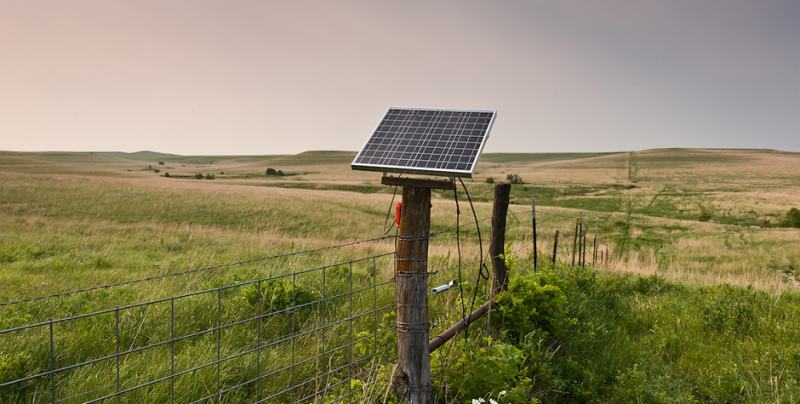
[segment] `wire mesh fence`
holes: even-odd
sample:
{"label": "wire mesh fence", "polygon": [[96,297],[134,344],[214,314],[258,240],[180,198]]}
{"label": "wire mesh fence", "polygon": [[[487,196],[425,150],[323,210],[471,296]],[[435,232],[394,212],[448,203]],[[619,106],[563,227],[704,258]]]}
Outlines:
{"label": "wire mesh fence", "polygon": [[0,350],[13,366],[5,366],[0,381],[0,402],[101,402],[126,400],[194,402],[217,401],[298,402],[358,394],[353,381],[374,371],[393,356],[392,331],[392,251],[303,270],[295,271],[144,302],[7,328],[0,331]]}
{"label": "wire mesh fence", "polygon": [[[0,302],[5,320],[0,325],[0,402],[204,402],[326,402],[359,401],[382,398],[396,353],[394,294],[394,249],[347,250],[346,257],[366,252],[361,256],[299,270],[286,270],[241,281],[221,280],[219,285],[129,304],[98,303],[116,290],[158,282],[167,279],[184,280],[193,275],[289,257],[312,254],[394,239],[394,235],[386,235],[324,247],[273,255],[45,295]],[[65,299],[92,304],[78,304],[61,313],[52,308]],[[442,312],[435,326],[442,327],[458,316]],[[431,238],[453,232],[458,227],[444,227],[431,232]],[[310,262],[325,260],[319,256]]]}

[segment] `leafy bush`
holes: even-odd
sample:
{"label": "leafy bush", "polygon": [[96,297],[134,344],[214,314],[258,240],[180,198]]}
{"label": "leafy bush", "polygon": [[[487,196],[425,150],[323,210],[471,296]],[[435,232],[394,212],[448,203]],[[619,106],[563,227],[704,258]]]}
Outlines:
{"label": "leafy bush", "polygon": [[795,208],[791,208],[786,214],[781,224],[784,227],[800,228],[800,209]]}
{"label": "leafy bush", "polygon": [[567,316],[567,299],[560,287],[553,284],[539,284],[540,277],[516,277],[511,280],[508,290],[497,297],[495,304],[497,317],[504,328],[505,335],[510,341],[521,342],[527,335],[535,332],[547,335],[555,335],[563,327],[575,321]]}
{"label": "leafy bush", "polygon": [[158,164],[163,166],[164,164],[165,166],[165,162],[161,161],[159,161]]}
{"label": "leafy bush", "polygon": [[504,391],[503,402],[527,402],[527,393],[532,382],[524,376],[523,364],[525,360],[523,352],[514,345],[497,341],[488,338],[485,340],[473,341],[454,358],[447,358],[449,363],[445,365],[438,361],[434,362],[434,367],[446,372],[449,388],[453,390],[457,396],[463,399],[470,399],[489,396],[499,396]]}
{"label": "leafy bush", "polygon": [[700,213],[698,217],[698,220],[702,222],[709,222],[712,217],[712,213],[709,208],[706,207],[702,205],[699,206],[701,212]]}
{"label": "leafy bush", "polygon": [[[320,298],[309,289],[300,285],[292,286],[289,282],[283,281],[268,281],[261,284],[261,303],[263,313],[268,313],[283,310],[291,307],[304,305],[308,308],[313,305],[305,305]],[[242,294],[250,305],[257,306],[258,300],[258,288],[254,285],[250,285],[242,290]]]}
{"label": "leafy bush", "polygon": [[281,170],[277,170],[273,168],[267,168],[265,172],[266,176],[283,176],[285,175],[283,171]]}
{"label": "leafy bush", "polygon": [[521,177],[517,174],[515,173],[511,173],[513,174],[508,174],[506,178],[507,182],[511,184],[524,184],[524,182]]}
{"label": "leafy bush", "polygon": [[171,176],[169,172],[165,172],[164,176],[169,178]]}
{"label": "leafy bush", "polygon": [[719,293],[711,295],[702,311],[702,318],[706,328],[722,334],[731,334],[742,338],[755,329],[757,325],[759,307],[765,299],[763,292],[732,287],[724,284],[720,289]]}
{"label": "leafy bush", "polygon": [[196,179],[203,179],[204,177],[205,176],[201,173],[196,173],[195,176]]}
{"label": "leafy bush", "polygon": [[489,184],[493,184],[494,182],[494,178],[492,177],[487,177],[485,180],[486,183]]}
{"label": "leafy bush", "polygon": [[215,175],[213,174],[206,174],[205,177],[206,180],[213,180],[215,179]]}

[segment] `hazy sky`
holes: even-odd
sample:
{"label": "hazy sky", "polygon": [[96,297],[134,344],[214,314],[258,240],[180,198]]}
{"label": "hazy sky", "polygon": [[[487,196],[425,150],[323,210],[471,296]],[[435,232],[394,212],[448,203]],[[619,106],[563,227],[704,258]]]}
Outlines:
{"label": "hazy sky", "polygon": [[625,150],[659,147],[750,147],[800,150],[800,1],[729,0],[595,1],[321,2],[293,1],[81,1],[0,0],[0,150],[153,150],[189,154],[256,154],[289,153],[312,149],[358,149],[389,106],[495,109],[499,112],[486,151],[570,151]]}

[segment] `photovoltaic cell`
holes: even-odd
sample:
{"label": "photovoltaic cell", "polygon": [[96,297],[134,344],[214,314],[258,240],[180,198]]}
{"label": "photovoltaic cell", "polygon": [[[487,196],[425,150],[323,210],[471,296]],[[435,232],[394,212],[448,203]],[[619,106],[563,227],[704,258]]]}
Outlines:
{"label": "photovoltaic cell", "polygon": [[390,108],[365,145],[350,165],[353,169],[392,172],[440,175],[451,177],[471,177],[480,154],[493,122],[495,111],[463,111],[424,109]]}

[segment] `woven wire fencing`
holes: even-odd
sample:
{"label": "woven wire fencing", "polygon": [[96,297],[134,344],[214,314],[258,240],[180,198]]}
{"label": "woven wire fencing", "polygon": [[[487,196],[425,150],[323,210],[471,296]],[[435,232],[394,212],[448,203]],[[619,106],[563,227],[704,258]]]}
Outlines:
{"label": "woven wire fencing", "polygon": [[[361,401],[383,394],[377,379],[388,379],[387,364],[394,361],[393,250],[300,270],[295,270],[153,300],[40,321],[26,323],[25,318],[12,318],[11,322],[22,324],[0,330],[0,402],[199,402],[212,401],[235,402],[326,402]],[[44,304],[45,297],[4,303],[0,306],[12,306],[17,303]],[[94,290],[126,286],[121,283],[89,289]],[[48,297],[60,298],[69,292]],[[354,243],[335,246],[343,248]]]}

